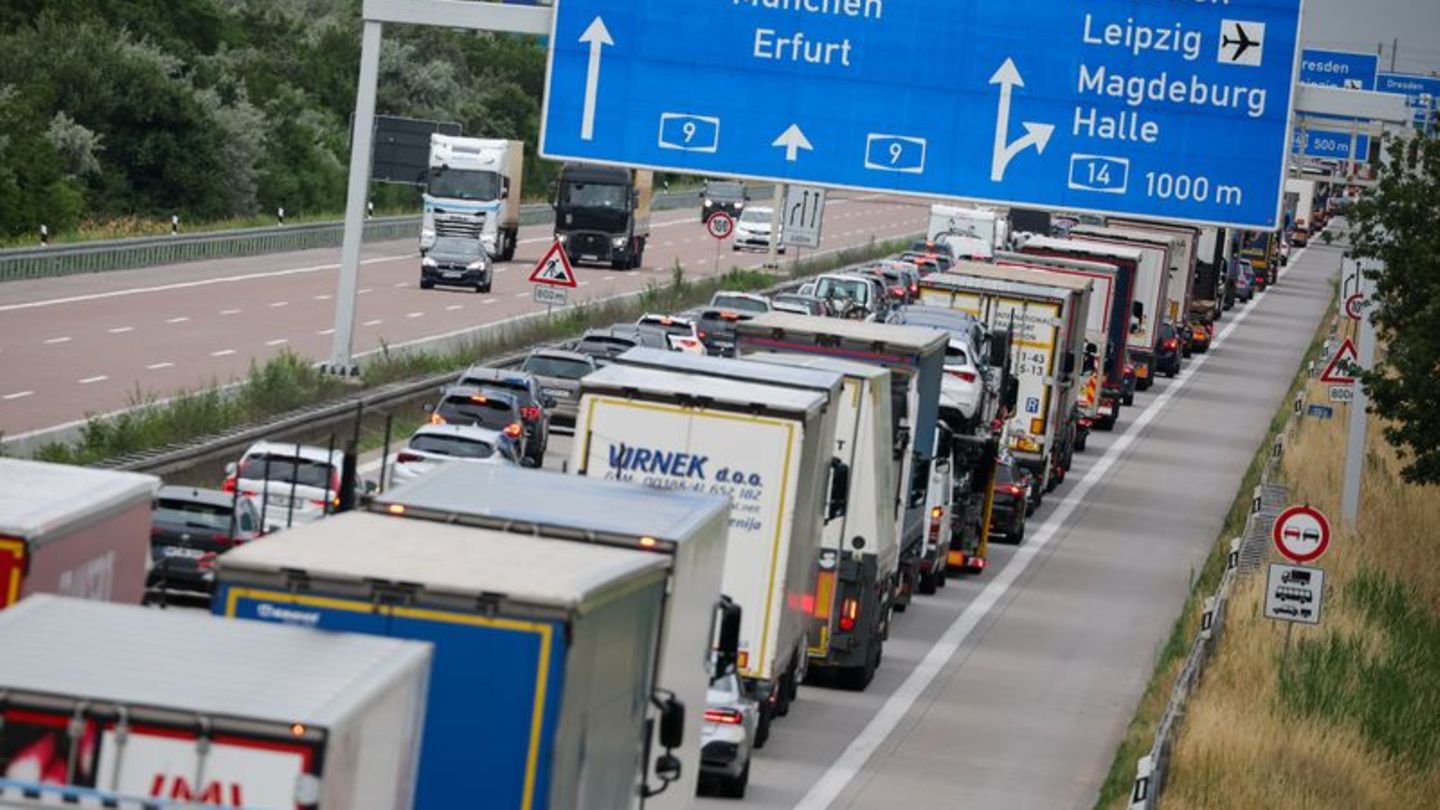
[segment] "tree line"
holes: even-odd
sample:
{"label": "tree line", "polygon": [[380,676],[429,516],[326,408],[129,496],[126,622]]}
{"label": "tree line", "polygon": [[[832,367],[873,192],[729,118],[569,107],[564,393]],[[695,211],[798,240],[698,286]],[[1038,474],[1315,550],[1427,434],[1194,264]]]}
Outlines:
{"label": "tree line", "polygon": [[[178,214],[184,222],[203,222],[286,209],[295,213],[339,212],[343,207],[360,40],[360,0],[10,0],[0,4],[0,236],[34,233],[43,223],[53,232],[124,217],[163,218]],[[521,139],[527,143],[526,193],[543,194],[555,170],[535,158],[546,52],[534,38],[390,25],[382,50],[378,108],[379,113],[460,122],[468,135]],[[418,194],[411,187],[375,186],[376,206],[410,204]]]}

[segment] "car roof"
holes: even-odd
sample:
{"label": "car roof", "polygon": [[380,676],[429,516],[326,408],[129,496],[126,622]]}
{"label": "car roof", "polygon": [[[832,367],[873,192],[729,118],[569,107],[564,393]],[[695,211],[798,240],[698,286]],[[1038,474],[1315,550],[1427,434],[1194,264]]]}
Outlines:
{"label": "car roof", "polygon": [[222,507],[228,510],[232,507],[235,501],[233,493],[225,492],[217,489],[213,489],[175,485],[161,486],[156,495],[156,499],[171,500],[179,500]]}
{"label": "car roof", "polygon": [[544,348],[531,351],[529,356],[536,357],[543,357],[569,360],[586,363],[593,363],[593,357],[587,354],[559,348]]}
{"label": "car roof", "polygon": [[490,429],[474,425],[456,424],[425,424],[418,428],[410,438],[423,435],[442,436],[448,436],[493,444],[503,441],[505,437],[500,431]]}
{"label": "car roof", "polygon": [[668,315],[652,313],[647,313],[640,316],[637,320],[637,325],[642,326],[648,326],[652,325],[642,321],[650,320],[659,321],[663,323],[669,322],[681,325],[691,325],[691,317],[683,315]]}
{"label": "car roof", "polygon": [[343,456],[343,451],[338,449],[331,451],[324,447],[305,445],[287,442],[277,442],[261,441],[251,445],[245,452],[246,456],[263,454],[279,457],[294,457],[298,454],[303,460],[325,462],[328,456],[331,464],[339,463]]}
{"label": "car roof", "polygon": [[483,396],[494,399],[507,400],[513,407],[519,401],[517,396],[511,391],[483,386],[467,385],[452,385],[447,387],[442,391],[441,398]]}
{"label": "car roof", "polygon": [[481,364],[476,364],[466,369],[461,376],[462,379],[471,379],[501,382],[524,382],[528,384],[534,379],[528,372],[512,369],[501,369]]}

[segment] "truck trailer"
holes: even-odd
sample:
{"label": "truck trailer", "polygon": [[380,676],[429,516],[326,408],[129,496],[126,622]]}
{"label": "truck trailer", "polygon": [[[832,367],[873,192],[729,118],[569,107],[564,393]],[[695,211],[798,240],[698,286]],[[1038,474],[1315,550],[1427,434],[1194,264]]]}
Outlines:
{"label": "truck trailer", "polygon": [[149,475],[18,459],[0,458],[0,610],[36,592],[139,605],[144,596],[146,574],[149,568],[152,500],[160,489],[160,479]]}
{"label": "truck trailer", "polygon": [[615,269],[636,269],[642,266],[644,250],[648,241],[653,190],[653,173],[647,170],[575,163],[565,163],[555,183],[553,205],[555,212],[554,237],[564,248],[572,263],[608,264]]}
{"label": "truck trailer", "polygon": [[[721,608],[720,588],[730,503],[722,497],[665,491],[584,477],[488,465],[455,463],[442,465],[423,477],[374,497],[370,503],[371,512],[477,527],[476,542],[483,542],[494,532],[573,543],[642,551],[661,557],[666,564],[668,596],[664,603],[656,684],[686,706],[683,745],[675,752],[682,765],[679,778],[668,789],[646,800],[646,808],[685,808],[692,804],[702,757],[701,738],[706,691],[712,674],[723,674],[725,661],[733,661],[735,650],[723,650],[721,665],[711,672],[712,642],[707,632]],[[654,757],[647,757],[646,784],[654,788],[663,783]],[[651,751],[661,750],[659,717],[652,715]]]}
{"label": "truck trailer", "polygon": [[504,261],[513,260],[517,248],[523,178],[524,144],[520,141],[474,138],[431,133],[429,164],[423,201],[420,247],[423,254],[433,246],[436,238],[444,236],[480,240],[491,257]]}
{"label": "truck trailer", "polygon": [[[666,560],[653,553],[518,536],[510,533],[360,512],[344,514],[246,544],[220,558],[213,612],[225,617],[431,642],[435,650],[426,708],[415,803],[418,808],[484,807],[538,810],[586,807],[626,810],[638,806],[648,744],[647,705],[661,701],[665,740],[679,744],[679,703],[655,693],[654,681],[666,583]],[[291,679],[281,677],[255,682],[272,691]],[[683,765],[667,761],[667,773]]]}
{"label": "truck trailer", "polygon": [[948,336],[937,330],[840,319],[819,318],[771,312],[737,325],[738,348],[742,354],[762,352],[827,356],[878,365],[891,371],[891,421],[892,455],[897,469],[895,500],[897,530],[900,544],[899,580],[892,608],[905,611],[918,585],[927,525],[925,509],[938,413],[938,403]]}
{"label": "truck trailer", "polygon": [[771,719],[787,713],[807,667],[807,634],[815,596],[816,568],[824,522],[844,506],[845,490],[830,485],[830,463],[835,423],[823,393],[612,364],[583,378],[570,469],[580,475],[729,497],[731,505],[721,591],[743,609],[737,663],[743,685],[761,706],[761,733],[767,733]]}
{"label": "truck trailer", "polygon": [[0,615],[0,795],[27,794],[46,807],[170,807],[167,803],[273,810],[408,810],[414,803],[414,785],[432,645],[413,641],[221,620],[198,612],[155,610],[36,594]]}
{"label": "truck trailer", "polygon": [[1141,252],[1141,257],[1137,266],[1134,298],[1130,331],[1128,360],[1134,366],[1137,390],[1149,390],[1156,374],[1155,361],[1161,333],[1160,323],[1176,320],[1170,313],[1171,251],[1174,246],[1170,239],[1142,236],[1098,226],[1077,225],[1070,231],[1070,240],[1124,247]]}

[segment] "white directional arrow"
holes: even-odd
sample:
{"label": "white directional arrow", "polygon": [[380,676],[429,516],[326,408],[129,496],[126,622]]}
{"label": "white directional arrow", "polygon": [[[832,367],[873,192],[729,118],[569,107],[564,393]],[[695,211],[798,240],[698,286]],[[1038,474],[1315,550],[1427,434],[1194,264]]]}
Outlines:
{"label": "white directional arrow", "polygon": [[992,157],[991,180],[996,183],[1002,180],[1009,162],[1023,150],[1033,145],[1038,153],[1042,153],[1054,131],[1054,125],[1022,121],[1026,134],[1014,142],[1007,144],[1012,93],[1014,87],[1023,87],[1024,83],[1012,59],[1008,57],[988,82],[1000,85],[1000,92]]}
{"label": "white directional arrow", "polygon": [[601,17],[597,16],[578,39],[582,43],[587,43],[590,47],[581,131],[581,140],[589,141],[593,139],[593,133],[599,83],[602,47],[615,44]]}
{"label": "white directional arrow", "polygon": [[798,158],[798,150],[802,149],[813,152],[813,147],[801,129],[796,124],[792,124],[771,145],[775,147],[784,147],[786,151],[785,159],[789,162],[796,162]]}

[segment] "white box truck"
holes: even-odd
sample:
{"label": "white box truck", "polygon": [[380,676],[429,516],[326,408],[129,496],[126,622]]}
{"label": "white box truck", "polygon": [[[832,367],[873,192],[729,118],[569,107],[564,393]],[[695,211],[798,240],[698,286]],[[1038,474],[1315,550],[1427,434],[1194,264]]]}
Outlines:
{"label": "white box truck", "polygon": [[1141,260],[1137,266],[1129,345],[1129,360],[1134,365],[1137,390],[1147,390],[1154,382],[1156,352],[1160,339],[1160,323],[1175,320],[1169,313],[1171,301],[1171,253],[1176,244],[1169,238],[1139,235],[1098,226],[1078,225],[1071,229],[1070,239],[1082,242],[1126,247],[1140,252]]}
{"label": "white box truck", "polygon": [[995,266],[960,261],[947,273],[933,274],[921,281],[920,302],[949,308],[968,313],[991,328],[1011,331],[1012,372],[1018,383],[1017,404],[1006,425],[1006,444],[1018,462],[1033,473],[1041,486],[1035,489],[1036,502],[1064,479],[1073,449],[1077,388],[1075,376],[1080,366],[1088,304],[1073,289],[993,278]]}
{"label": "white box truck", "polygon": [[431,654],[430,644],[387,638],[221,620],[198,612],[164,611],[37,594],[0,614],[0,779],[0,796],[30,795],[41,806],[171,807],[203,805],[272,810],[407,810],[412,806]]}
{"label": "white box truck", "polygon": [[[483,543],[497,531],[520,536],[641,551],[658,556],[666,562],[668,596],[664,603],[656,686],[673,694],[686,707],[683,745],[674,752],[682,764],[679,779],[644,802],[646,808],[690,808],[702,766],[701,739],[706,694],[712,674],[722,674],[736,651],[724,649],[717,672],[710,672],[711,638],[707,631],[721,607],[720,587],[730,506],[728,498],[657,490],[591,478],[480,464],[444,464],[418,479],[372,498],[370,511],[395,516],[477,527],[488,531],[474,533],[475,542]],[[657,756],[647,756],[646,792],[660,790],[664,782],[656,768]],[[661,751],[659,716],[652,716],[651,751]],[[404,532],[398,532],[396,542],[404,542]]]}
{"label": "white box truck", "polygon": [[721,590],[743,609],[737,667],[747,689],[761,705],[761,721],[766,732],[771,718],[787,713],[806,668],[807,634],[814,595],[819,544],[830,501],[828,476],[819,474],[831,457],[833,431],[826,437],[826,397],[821,393],[612,364],[583,378],[570,469],[577,474],[641,484],[659,489],[678,489],[730,497],[731,507]]}
{"label": "white box truck", "polygon": [[927,235],[929,241],[949,241],[957,256],[984,259],[1006,246],[1009,236],[1009,224],[1004,215],[993,210],[937,204],[931,206]]}
{"label": "white box truck", "polygon": [[1167,290],[1167,308],[1172,315],[1171,320],[1177,323],[1188,320],[1192,303],[1195,299],[1196,273],[1200,252],[1202,232],[1195,226],[1118,218],[1109,218],[1106,225],[1118,232],[1161,239],[1169,237],[1172,241],[1170,260],[1171,273]]}
{"label": "white box truck", "polygon": [[[252,542],[220,558],[213,612],[226,617],[432,642],[435,649],[424,723],[415,805],[419,808],[485,807],[521,810],[567,810],[578,807],[631,810],[639,805],[648,743],[647,708],[655,699],[662,702],[662,740],[679,746],[683,721],[678,702],[656,694],[654,684],[667,576],[665,559],[644,551],[586,545],[354,511]],[[267,695],[292,679],[252,680]],[[667,773],[685,767],[665,751]]]}
{"label": "white box truck", "polygon": [[524,144],[520,141],[474,138],[431,133],[429,167],[423,201],[420,247],[422,254],[429,250],[437,237],[449,236],[481,240],[491,257],[504,261],[512,261],[517,247],[523,179]]}
{"label": "white box truck", "polygon": [[882,367],[816,355],[753,353],[744,358],[777,368],[813,369],[844,376],[834,441],[834,455],[849,471],[847,506],[844,515],[827,522],[821,543],[813,621],[808,652],[811,675],[832,676],[843,689],[864,690],[872,680],[882,656],[883,645],[889,634],[892,602],[899,576],[899,548],[895,515],[896,470],[892,454],[890,372]]}

